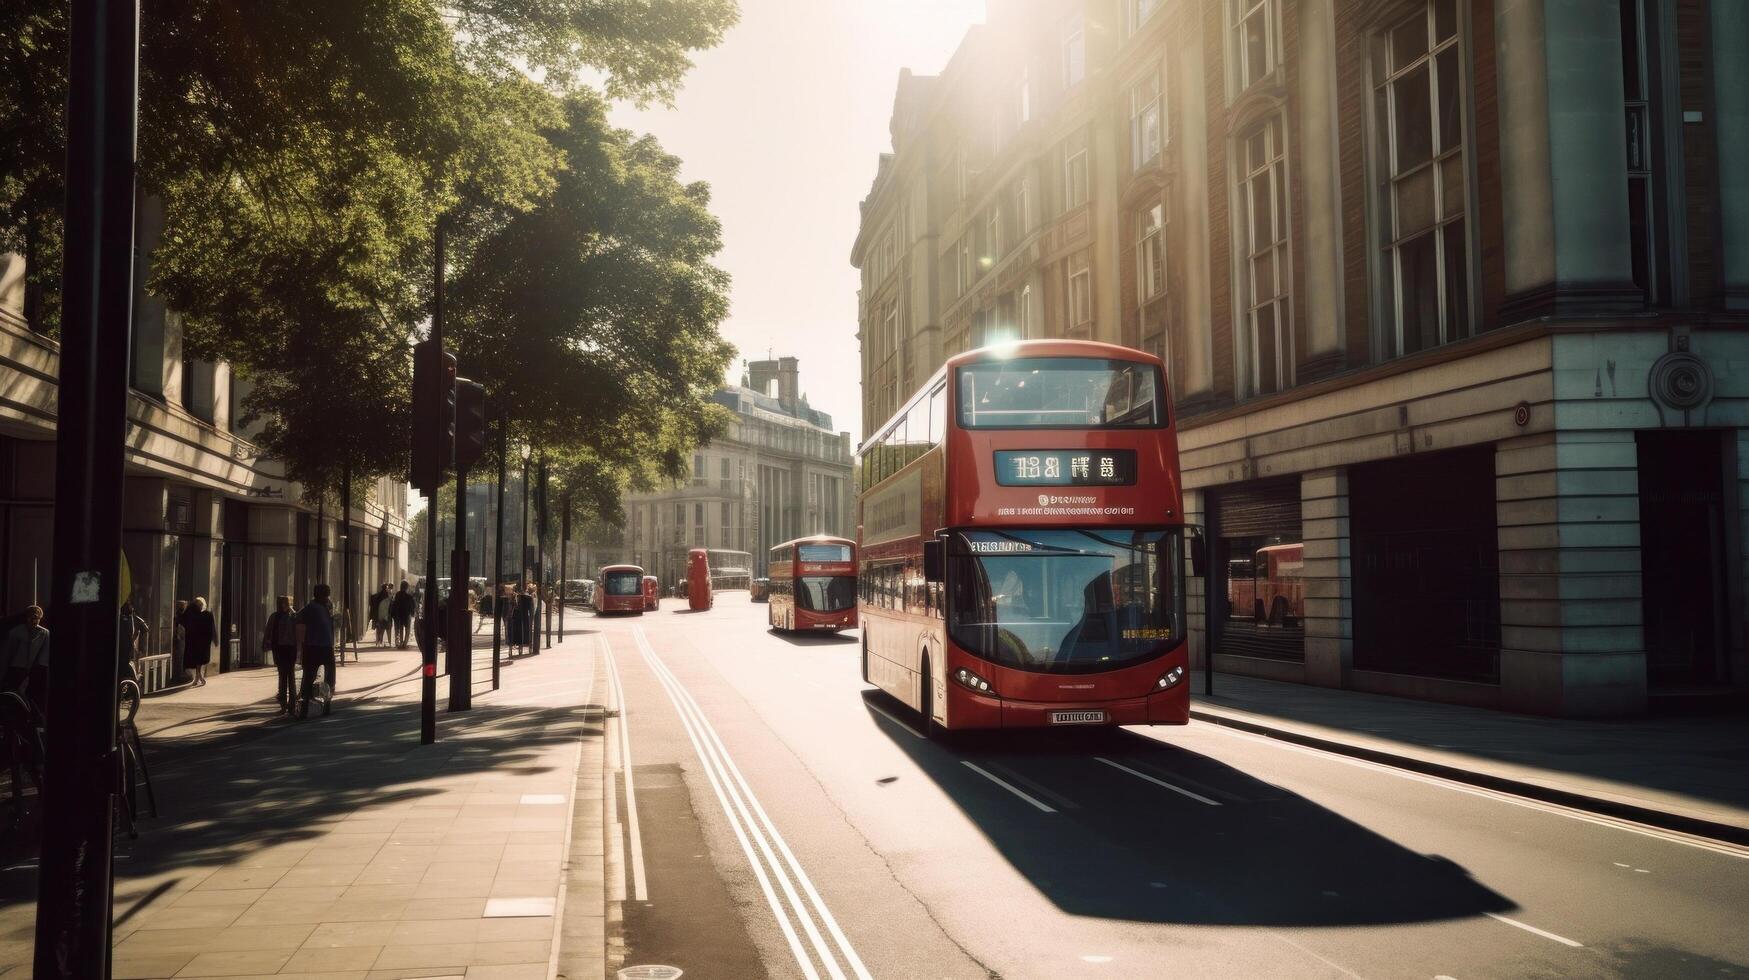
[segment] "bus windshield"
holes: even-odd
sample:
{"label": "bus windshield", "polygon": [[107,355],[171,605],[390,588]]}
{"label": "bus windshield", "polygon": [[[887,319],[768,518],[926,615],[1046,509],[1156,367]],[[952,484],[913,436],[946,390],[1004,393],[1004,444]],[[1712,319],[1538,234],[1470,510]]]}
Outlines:
{"label": "bus windshield", "polygon": [[851,549],[849,545],[839,544],[803,544],[797,546],[797,560],[804,562],[815,562],[819,563],[836,562],[842,563],[851,561]]}
{"label": "bus windshield", "polygon": [[840,612],[854,607],[857,599],[857,581],[854,576],[844,575],[840,576],[809,576],[796,579],[795,602],[798,609],[816,612]]}
{"label": "bus windshield", "polygon": [[1017,358],[966,365],[958,370],[960,426],[969,428],[1132,428],[1160,426],[1163,422],[1158,395],[1157,369],[1150,364],[1095,358]]}
{"label": "bus windshield", "polygon": [[627,596],[640,595],[642,591],[642,575],[636,572],[628,571],[624,572],[610,572],[605,577],[604,586],[607,595]]}
{"label": "bus windshield", "polygon": [[1097,530],[976,530],[957,533],[949,541],[948,581],[950,630],[955,641],[977,656],[1017,669],[1062,673],[1095,672],[1127,666],[1161,655],[1183,638],[1184,606],[1181,533],[1178,529],[1140,530],[1114,528]]}

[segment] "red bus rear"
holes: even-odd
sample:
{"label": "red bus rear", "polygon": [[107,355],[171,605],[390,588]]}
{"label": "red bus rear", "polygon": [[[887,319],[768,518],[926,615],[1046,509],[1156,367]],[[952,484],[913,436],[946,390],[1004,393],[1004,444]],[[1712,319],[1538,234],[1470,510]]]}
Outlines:
{"label": "red bus rear", "polygon": [[837,631],[857,627],[856,545],[848,539],[825,536],[812,536],[787,542],[772,548],[768,565],[768,624],[774,628],[798,632]]}
{"label": "red bus rear", "polygon": [[1065,725],[1186,724],[1189,708],[1184,600],[1184,533],[1178,455],[1161,360],[1140,351],[1091,342],[1033,341],[956,355],[863,449],[859,545],[864,678],[923,713],[929,728],[994,728]]}
{"label": "red bus rear", "polygon": [[645,572],[640,566],[620,564],[605,566],[599,571],[594,593],[594,607],[597,614],[620,613],[641,614],[644,609],[643,581]]}
{"label": "red bus rear", "polygon": [[694,611],[710,610],[713,604],[713,588],[707,548],[694,548],[689,551],[687,583],[689,606]]}

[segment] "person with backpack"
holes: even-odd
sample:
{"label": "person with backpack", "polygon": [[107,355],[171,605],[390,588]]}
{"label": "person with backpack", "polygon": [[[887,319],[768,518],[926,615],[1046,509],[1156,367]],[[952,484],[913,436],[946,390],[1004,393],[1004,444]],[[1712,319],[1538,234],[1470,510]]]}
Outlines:
{"label": "person with backpack", "polygon": [[261,643],[262,650],[269,653],[278,675],[277,701],[282,713],[291,714],[297,706],[296,674],[298,645],[297,632],[298,619],[293,609],[293,598],[287,594],[277,597],[277,610],[268,617]]}
{"label": "person with backpack", "polygon": [[[331,588],[325,583],[314,586],[312,599],[297,615],[295,641],[300,651],[303,673],[296,718],[306,718],[312,696],[321,696],[324,716],[330,713],[336,674],[335,651],[335,624],[331,606]],[[319,666],[323,673],[321,687],[317,688],[316,671]]]}

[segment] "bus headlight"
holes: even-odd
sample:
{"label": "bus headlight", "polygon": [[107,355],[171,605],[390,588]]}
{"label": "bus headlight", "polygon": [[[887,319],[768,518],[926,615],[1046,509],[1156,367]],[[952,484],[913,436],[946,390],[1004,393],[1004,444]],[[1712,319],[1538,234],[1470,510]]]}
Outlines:
{"label": "bus headlight", "polygon": [[1157,689],[1162,690],[1170,688],[1181,682],[1185,674],[1185,667],[1181,665],[1172,667],[1157,680]]}
{"label": "bus headlight", "polygon": [[963,668],[958,668],[953,675],[954,679],[969,689],[978,693],[995,695],[987,680]]}

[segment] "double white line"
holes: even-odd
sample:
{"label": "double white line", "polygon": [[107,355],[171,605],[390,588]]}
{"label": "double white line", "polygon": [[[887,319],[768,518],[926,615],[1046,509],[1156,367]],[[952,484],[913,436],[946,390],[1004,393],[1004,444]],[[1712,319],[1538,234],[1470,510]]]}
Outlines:
{"label": "double white line", "polygon": [[[632,629],[636,644],[675,706],[717,798],[801,970],[808,980],[820,980],[819,964],[833,980],[846,980],[847,974],[861,980],[872,979],[795,856],[766,813],[697,703],[652,649],[641,626]],[[797,931],[797,924],[809,941],[806,949]],[[832,942],[822,936],[821,925]]]}

